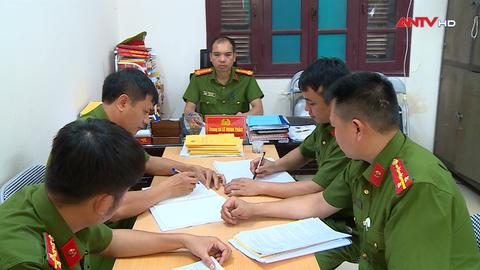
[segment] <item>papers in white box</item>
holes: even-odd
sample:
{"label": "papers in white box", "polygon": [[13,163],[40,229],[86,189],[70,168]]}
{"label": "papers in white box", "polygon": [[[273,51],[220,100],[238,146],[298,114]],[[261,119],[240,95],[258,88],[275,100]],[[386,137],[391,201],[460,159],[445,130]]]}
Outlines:
{"label": "papers in white box", "polygon": [[318,218],[309,218],[306,219],[259,229],[241,232],[234,236],[234,238],[229,240],[232,245],[247,256],[262,263],[269,263],[296,257],[352,244],[348,238],[350,235],[334,231]]}
{"label": "papers in white box", "polygon": [[[233,161],[225,162],[215,161],[212,163],[215,168],[217,172],[223,174],[225,177],[225,183],[230,183],[233,179],[242,177],[247,178],[253,178],[253,175],[250,170],[250,164],[251,160],[240,160],[238,161]],[[282,183],[295,182],[291,175],[286,172],[280,172],[261,178],[257,178],[254,180],[258,181],[271,182]]]}
{"label": "papers in white box", "polygon": [[220,213],[221,207],[225,201],[225,199],[212,190],[207,189],[202,183],[197,183],[196,187],[190,194],[180,197],[169,199],[161,202],[150,208],[150,211],[162,231],[166,231],[193,226],[209,223],[218,222],[222,221]]}
{"label": "papers in white box", "polygon": [[290,139],[294,141],[301,142],[302,142],[313,132],[316,127],[315,125],[306,125],[304,126],[290,126],[289,129],[288,134]]}
{"label": "papers in white box", "polygon": [[[182,267],[174,268],[171,270],[210,270],[202,261],[198,261],[198,262],[187,265]],[[215,270],[224,270],[224,268],[212,257],[210,257],[213,262],[214,262],[215,266]]]}

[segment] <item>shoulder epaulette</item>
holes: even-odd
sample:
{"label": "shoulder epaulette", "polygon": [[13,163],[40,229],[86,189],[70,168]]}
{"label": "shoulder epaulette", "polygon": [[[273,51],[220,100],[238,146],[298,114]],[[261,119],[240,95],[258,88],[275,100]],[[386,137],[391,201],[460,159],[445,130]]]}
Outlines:
{"label": "shoulder epaulette", "polygon": [[45,244],[46,258],[49,264],[52,268],[56,270],[60,270],[62,269],[61,262],[60,260],[58,251],[56,247],[54,238],[49,234],[46,232],[43,233]]}
{"label": "shoulder epaulette", "polygon": [[237,73],[246,75],[251,76],[255,73],[251,70],[245,69],[236,68],[235,71]]}
{"label": "shoulder epaulette", "polygon": [[390,170],[392,174],[394,184],[397,195],[399,195],[405,190],[413,183],[411,178],[408,174],[402,161],[400,158],[394,158],[390,166]]}
{"label": "shoulder epaulette", "polygon": [[195,76],[200,76],[206,74],[212,73],[213,72],[213,68],[204,68],[202,69],[198,69],[194,71]]}

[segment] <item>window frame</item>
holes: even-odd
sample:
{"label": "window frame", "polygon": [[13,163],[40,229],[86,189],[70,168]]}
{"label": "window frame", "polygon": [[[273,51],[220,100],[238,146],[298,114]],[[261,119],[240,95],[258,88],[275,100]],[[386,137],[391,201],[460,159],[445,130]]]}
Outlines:
{"label": "window frame", "polygon": [[[411,32],[410,28],[367,29],[368,0],[347,0],[346,29],[340,29],[322,30],[318,29],[318,0],[301,0],[301,30],[272,30],[272,0],[250,0],[250,31],[243,30],[221,31],[220,18],[222,0],[205,0],[207,27],[207,44],[206,48],[210,49],[210,45],[215,38],[221,35],[226,36],[242,34],[248,34],[250,38],[250,64],[238,64],[239,67],[254,70],[256,77],[273,78],[289,78],[296,72],[305,68],[317,59],[317,42],[319,33],[328,34],[346,34],[345,61],[348,67],[353,71],[374,71],[381,72],[387,75],[404,76],[404,54],[406,49],[407,54],[405,64],[405,76],[409,75]],[[274,34],[296,34],[300,32],[300,62],[284,64],[280,63],[272,63],[272,38]],[[394,60],[384,61],[367,61],[367,33],[395,33],[394,50]],[[396,0],[395,21],[406,16],[409,0]],[[409,16],[411,16],[413,8],[413,0],[412,4]],[[406,41],[406,31],[408,31],[408,45]]]}

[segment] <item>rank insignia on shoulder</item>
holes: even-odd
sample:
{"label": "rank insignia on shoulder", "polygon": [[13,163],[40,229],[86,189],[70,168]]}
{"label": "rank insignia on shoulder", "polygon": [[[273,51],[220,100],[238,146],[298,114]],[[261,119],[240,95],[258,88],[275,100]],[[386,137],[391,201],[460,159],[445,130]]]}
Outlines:
{"label": "rank insignia on shoulder", "polygon": [[206,74],[212,73],[213,72],[213,68],[204,68],[202,69],[198,69],[194,71],[195,76],[200,76]]}
{"label": "rank insignia on shoulder", "polygon": [[72,237],[71,239],[66,242],[61,248],[63,256],[69,267],[72,268],[79,262],[81,258],[80,253],[76,244],[76,243]]}
{"label": "rank insignia on shoulder", "polygon": [[245,69],[236,68],[235,71],[237,73],[246,75],[251,76],[255,73],[251,70]]}
{"label": "rank insignia on shoulder", "polygon": [[408,174],[401,159],[397,158],[394,158],[390,166],[390,171],[391,171],[397,195],[399,195],[405,190],[413,183],[411,178]]}
{"label": "rank insignia on shoulder", "polygon": [[46,253],[46,258],[49,264],[52,268],[57,270],[61,270],[61,262],[59,256],[58,251],[56,247],[54,238],[49,234],[45,231],[43,235],[44,237]]}

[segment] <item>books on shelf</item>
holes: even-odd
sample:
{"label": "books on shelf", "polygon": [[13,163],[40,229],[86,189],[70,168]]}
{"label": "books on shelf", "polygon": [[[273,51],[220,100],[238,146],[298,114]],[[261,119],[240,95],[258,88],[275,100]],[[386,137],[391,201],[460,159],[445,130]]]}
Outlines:
{"label": "books on shelf", "polygon": [[221,222],[222,220],[220,214],[221,207],[225,201],[225,199],[214,191],[205,187],[202,183],[197,183],[196,187],[190,194],[162,201],[150,208],[150,211],[162,231],[166,231],[216,222]]}
{"label": "books on shelf", "polygon": [[269,263],[301,256],[344,246],[351,244],[350,235],[338,232],[332,229],[318,218],[308,218],[301,220],[295,221],[284,224],[246,231],[242,231],[229,240],[229,243],[250,258],[262,263]]}

